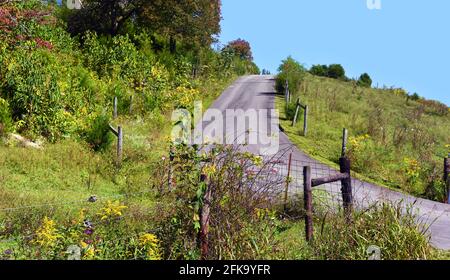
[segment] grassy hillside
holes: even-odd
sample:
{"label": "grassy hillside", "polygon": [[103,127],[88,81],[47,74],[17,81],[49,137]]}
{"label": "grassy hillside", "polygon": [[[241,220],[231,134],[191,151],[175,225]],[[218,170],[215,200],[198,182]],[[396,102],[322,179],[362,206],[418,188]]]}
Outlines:
{"label": "grassy hillside", "polygon": [[[355,81],[334,79],[312,75],[302,71],[297,74],[298,84],[292,86],[292,102],[286,111],[284,98],[280,96],[277,103],[284,117],[282,124],[291,140],[300,148],[314,157],[327,163],[337,163],[341,153],[342,133],[343,128],[349,129],[349,156],[352,160],[353,170],[377,183],[423,197],[443,201],[446,194],[443,182],[443,160],[450,150],[450,112],[446,106],[437,102],[409,96],[401,89],[377,89],[359,86]],[[309,131],[307,137],[303,137],[303,122],[302,116],[295,127],[290,126],[295,110],[295,101],[300,98],[301,103],[309,106]],[[285,74],[283,71],[278,79],[283,79]]]}

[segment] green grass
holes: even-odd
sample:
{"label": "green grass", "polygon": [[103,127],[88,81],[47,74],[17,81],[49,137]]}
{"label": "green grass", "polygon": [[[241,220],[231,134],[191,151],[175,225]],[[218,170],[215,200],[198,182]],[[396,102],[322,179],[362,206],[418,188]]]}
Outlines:
{"label": "green grass", "polygon": [[[438,115],[432,106],[423,102],[407,100],[405,96],[388,89],[371,89],[355,87],[352,83],[314,76],[307,74],[298,92],[293,93],[293,101],[300,97],[301,102],[309,106],[309,129],[307,137],[303,137],[303,121],[302,116],[296,126],[292,127],[291,119],[287,120],[284,98],[279,96],[276,101],[277,107],[281,113],[281,124],[291,141],[302,150],[317,160],[336,167],[341,152],[342,134],[343,127],[349,129],[349,155],[353,162],[353,168],[356,176],[377,184],[431,199],[443,200],[444,189],[441,183],[443,158],[447,155],[450,141],[450,114]],[[361,140],[356,137],[368,135],[368,139]],[[418,163],[417,168],[410,164],[408,160]]]}
{"label": "green grass", "polygon": [[[23,148],[5,144],[0,145],[0,260],[4,251],[19,246],[16,239],[35,233],[45,217],[49,217],[61,226],[76,218],[83,208],[91,217],[95,217],[107,201],[119,201],[128,207],[124,212],[126,226],[121,234],[121,238],[140,232],[146,232],[159,219],[159,204],[165,200],[160,197],[159,190],[167,185],[163,174],[159,173],[164,167],[163,157],[168,158],[169,147],[170,143],[169,138],[172,127],[170,112],[162,113],[156,111],[145,116],[121,116],[113,122],[113,126],[122,125],[124,133],[123,165],[119,170],[115,167],[116,153],[116,139],[107,151],[95,152],[89,148],[88,144],[80,140],[68,139],[52,144],[46,142],[42,149]],[[202,81],[199,87],[203,95],[205,108],[233,81],[235,77],[222,81]],[[95,204],[87,202],[88,198],[94,195],[99,199]],[[104,227],[115,234],[120,229]]]}

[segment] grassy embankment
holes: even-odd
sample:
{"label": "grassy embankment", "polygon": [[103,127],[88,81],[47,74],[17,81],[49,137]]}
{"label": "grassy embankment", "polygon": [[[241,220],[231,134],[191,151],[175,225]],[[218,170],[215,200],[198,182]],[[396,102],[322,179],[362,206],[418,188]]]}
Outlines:
{"label": "grassy embankment", "polygon": [[296,126],[292,127],[292,117],[295,105],[291,103],[287,116],[284,98],[278,95],[276,103],[282,117],[281,123],[292,142],[315,159],[336,167],[341,150],[342,136],[342,128],[349,129],[349,155],[352,160],[355,175],[368,181],[417,196],[443,201],[446,192],[442,180],[443,158],[447,155],[450,141],[450,115],[446,109],[424,100],[408,100],[404,93],[398,90],[356,87],[353,83],[334,79],[306,74],[304,80],[298,91],[293,93],[293,103],[300,97],[301,103],[309,105],[309,129],[307,137],[303,137],[303,118],[302,113]]}

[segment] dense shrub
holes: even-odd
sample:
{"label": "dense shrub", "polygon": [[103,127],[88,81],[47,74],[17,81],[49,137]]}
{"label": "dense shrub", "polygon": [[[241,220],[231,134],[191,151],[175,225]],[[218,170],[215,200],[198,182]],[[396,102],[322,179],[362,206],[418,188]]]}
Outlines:
{"label": "dense shrub", "polygon": [[332,64],[328,67],[328,71],[327,76],[331,78],[344,80],[346,79],[345,72],[344,68],[339,64]]}
{"label": "dense shrub", "polygon": [[313,65],[309,71],[312,75],[326,77],[328,76],[328,66],[326,65]]}
{"label": "dense shrub", "polygon": [[316,76],[328,77],[330,78],[343,80],[347,80],[347,78],[345,74],[345,69],[339,64],[332,64],[328,66],[326,65],[314,65],[310,68],[309,73]]}
{"label": "dense shrub", "polygon": [[449,107],[446,105],[440,102],[432,100],[427,100],[423,99],[425,100],[420,100],[420,103],[425,107],[425,111],[428,115],[429,114],[440,116],[446,116],[449,112]]}
{"label": "dense shrub", "polygon": [[99,151],[104,150],[109,147],[113,140],[113,137],[110,131],[109,123],[110,119],[109,117],[103,114],[99,114],[101,115],[94,116],[89,127],[85,133],[85,138],[87,142],[95,151]]}
{"label": "dense shrub", "polygon": [[249,42],[245,40],[241,39],[237,39],[228,43],[228,45],[224,48],[226,48],[230,49],[233,53],[241,58],[241,59],[246,60],[252,61],[253,57],[251,47]]}
{"label": "dense shrub", "polygon": [[9,105],[7,101],[1,98],[0,99],[0,137],[5,136],[12,128],[12,119],[10,113]]}
{"label": "dense shrub", "polygon": [[357,86],[358,85],[362,87],[365,87],[370,88],[372,85],[372,80],[370,76],[366,73],[363,73],[359,78],[357,82]]}
{"label": "dense shrub", "polygon": [[28,132],[29,136],[34,137],[42,135],[51,140],[55,140],[65,133],[66,124],[64,118],[64,106],[62,101],[63,97],[58,82],[59,78],[58,75],[62,71],[56,59],[53,55],[44,50],[40,50],[30,53],[26,51],[17,51],[10,59],[8,70],[5,74],[5,85],[3,90],[10,103],[14,119],[23,123],[18,130]]}
{"label": "dense shrub", "polygon": [[[200,220],[199,211],[206,202],[204,198],[208,186],[211,193],[209,204],[211,208],[210,216],[209,259],[260,259],[271,255],[275,251],[277,241],[273,238],[277,230],[272,198],[277,197],[278,193],[276,186],[280,186],[283,182],[277,176],[259,175],[260,174],[270,174],[274,164],[265,163],[261,158],[248,153],[239,152],[236,148],[221,146],[214,146],[211,151],[200,157],[196,149],[181,147],[176,148],[174,167],[173,182],[176,186],[172,192],[163,196],[174,200],[172,208],[162,211],[161,228],[158,234],[165,245],[165,258],[174,259],[198,259],[199,255],[197,239],[200,227]],[[201,173],[208,177],[206,182],[200,181]],[[199,162],[209,159],[208,164],[201,166]]]}
{"label": "dense shrub", "polygon": [[288,82],[289,90],[292,92],[296,92],[298,89],[306,71],[304,67],[300,63],[289,56],[287,59],[283,60],[281,65],[280,65],[278,70],[279,72],[276,82],[276,88],[279,93],[284,93],[286,84],[286,80]]}
{"label": "dense shrub", "polygon": [[408,100],[410,100],[417,101],[421,99],[421,98],[418,93],[413,93],[415,94],[408,95]]}

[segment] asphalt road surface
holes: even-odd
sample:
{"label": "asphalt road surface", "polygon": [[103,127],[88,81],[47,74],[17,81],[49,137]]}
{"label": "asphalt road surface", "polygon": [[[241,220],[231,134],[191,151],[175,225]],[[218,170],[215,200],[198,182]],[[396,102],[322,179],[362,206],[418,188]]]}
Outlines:
{"label": "asphalt road surface", "polygon": [[[253,153],[269,157],[277,151],[280,158],[279,171],[284,176],[287,172],[287,165],[289,154],[292,154],[292,163],[291,174],[294,178],[292,192],[301,191],[302,182],[302,166],[311,165],[313,178],[323,177],[337,172],[337,171],[311,158],[293,145],[285,134],[281,132],[278,123],[278,117],[272,110],[275,106],[275,82],[273,76],[245,76],[236,80],[213,104],[205,115],[202,123],[204,134],[209,141],[216,141],[231,144],[230,141],[236,144],[248,144],[244,148]],[[417,198],[365,182],[353,178],[354,199],[357,207],[365,207],[376,202],[386,201],[401,203],[405,207],[410,206],[417,215],[420,223],[424,225],[430,225],[427,233],[431,236],[431,244],[438,249],[450,250],[450,205],[443,204],[427,200]],[[339,184],[329,184],[320,188],[334,195],[338,201],[339,197]],[[255,111],[259,118],[257,123],[253,121],[246,122],[244,118],[240,118],[235,116],[255,116]],[[252,142],[252,139],[266,139],[263,141],[258,140]],[[221,112],[222,117],[216,117]]]}

